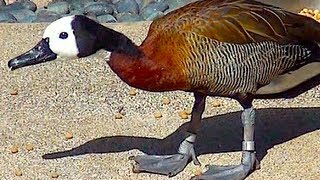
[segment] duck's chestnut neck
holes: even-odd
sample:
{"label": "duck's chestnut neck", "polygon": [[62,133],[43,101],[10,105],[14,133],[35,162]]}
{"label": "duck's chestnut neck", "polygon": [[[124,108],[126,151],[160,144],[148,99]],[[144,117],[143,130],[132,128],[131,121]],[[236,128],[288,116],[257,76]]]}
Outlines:
{"label": "duck's chestnut neck", "polygon": [[132,56],[140,56],[141,53],[137,46],[127,37],[121,33],[106,27],[84,16],[80,16],[76,15],[74,20],[72,24],[78,47],[79,51],[79,57],[84,57],[93,54],[100,49],[104,49],[110,52],[116,52],[121,53]]}

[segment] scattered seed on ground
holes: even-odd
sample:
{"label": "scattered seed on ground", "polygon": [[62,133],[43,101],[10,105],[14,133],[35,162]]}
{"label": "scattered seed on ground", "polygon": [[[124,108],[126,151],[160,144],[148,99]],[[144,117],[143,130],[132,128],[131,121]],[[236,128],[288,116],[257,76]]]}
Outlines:
{"label": "scattered seed on ground", "polygon": [[31,144],[28,144],[27,143],[26,148],[28,151],[32,151],[34,148],[35,147]]}
{"label": "scattered seed on ground", "polygon": [[221,106],[221,102],[218,100],[213,100],[212,105],[214,107],[220,107]]}
{"label": "scattered seed on ground", "polygon": [[168,97],[164,97],[163,100],[163,104],[166,105],[170,104],[171,101],[170,100]]}
{"label": "scattered seed on ground", "polygon": [[193,172],[194,176],[198,176],[202,174],[202,171],[201,167],[197,166],[195,168],[194,166]]}
{"label": "scattered seed on ground", "polygon": [[53,178],[58,178],[59,176],[60,175],[56,172],[53,172],[49,175]]}
{"label": "scattered seed on ground", "polygon": [[19,147],[16,145],[12,146],[10,149],[11,153],[17,153],[19,151]]}
{"label": "scattered seed on ground", "polygon": [[15,169],[15,175],[18,176],[22,176],[22,172],[21,169]]}
{"label": "scattered seed on ground", "polygon": [[68,141],[68,139],[72,139],[73,137],[73,133],[69,131],[65,133],[65,137]]}
{"label": "scattered seed on ground", "polygon": [[123,117],[123,115],[122,114],[118,112],[118,113],[115,114],[115,118],[118,119],[122,119]]}
{"label": "scattered seed on ground", "polygon": [[13,96],[16,96],[18,93],[18,91],[16,90],[11,90],[10,94]]}
{"label": "scattered seed on ground", "polygon": [[162,113],[160,111],[156,111],[154,114],[155,118],[157,118],[158,119],[162,117]]}
{"label": "scattered seed on ground", "polygon": [[178,113],[180,118],[183,119],[188,119],[188,113],[187,115],[186,111],[182,110],[184,111],[181,111]]}
{"label": "scattered seed on ground", "polygon": [[131,90],[130,88],[129,95],[131,96],[135,96],[137,94],[137,90],[133,88]]}

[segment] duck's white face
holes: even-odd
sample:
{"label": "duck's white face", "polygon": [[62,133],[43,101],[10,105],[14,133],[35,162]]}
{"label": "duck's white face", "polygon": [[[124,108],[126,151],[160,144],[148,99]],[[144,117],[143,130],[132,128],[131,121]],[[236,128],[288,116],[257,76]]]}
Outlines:
{"label": "duck's white face", "polygon": [[49,43],[49,48],[59,57],[77,57],[79,50],[77,46],[76,40],[72,26],[72,21],[74,20],[74,16],[67,16],[69,17],[64,17],[53,22],[46,28],[43,35],[43,39],[49,38],[48,39]]}
{"label": "duck's white face", "polygon": [[96,29],[101,29],[100,25],[96,22],[84,16],[67,16],[59,19],[53,22],[46,28],[44,32],[43,37],[40,42],[28,51],[19,56],[12,59],[8,62],[8,65],[12,70],[26,66],[33,65],[57,59],[57,57],[76,58],[85,57],[95,53],[98,50],[102,48],[101,44],[97,43],[97,36],[100,33]]}

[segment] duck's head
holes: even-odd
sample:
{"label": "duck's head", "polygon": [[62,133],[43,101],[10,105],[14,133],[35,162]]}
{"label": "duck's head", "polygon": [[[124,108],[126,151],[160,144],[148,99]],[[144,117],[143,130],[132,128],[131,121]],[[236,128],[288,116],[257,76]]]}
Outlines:
{"label": "duck's head", "polygon": [[111,29],[107,28],[96,22],[84,16],[75,15],[77,16],[72,16],[64,17],[53,22],[45,29],[42,40],[33,48],[27,52],[10,60],[8,63],[9,68],[12,70],[26,66],[37,64],[53,60],[59,57],[64,58],[78,58],[88,56],[94,53],[100,49],[104,49],[108,51],[120,51],[126,48],[127,44],[133,44],[130,40],[122,34]]}

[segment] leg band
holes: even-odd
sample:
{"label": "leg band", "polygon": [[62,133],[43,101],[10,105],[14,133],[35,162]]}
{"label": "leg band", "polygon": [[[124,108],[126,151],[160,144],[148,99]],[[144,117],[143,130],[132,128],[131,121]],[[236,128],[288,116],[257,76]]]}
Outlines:
{"label": "leg band", "polygon": [[195,134],[192,134],[190,135],[180,144],[178,152],[181,154],[188,154],[191,149],[193,149],[193,143],[195,142],[196,136]]}
{"label": "leg band", "polygon": [[242,144],[242,150],[247,151],[254,151],[255,149],[255,145],[254,141],[243,141]]}

